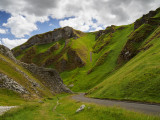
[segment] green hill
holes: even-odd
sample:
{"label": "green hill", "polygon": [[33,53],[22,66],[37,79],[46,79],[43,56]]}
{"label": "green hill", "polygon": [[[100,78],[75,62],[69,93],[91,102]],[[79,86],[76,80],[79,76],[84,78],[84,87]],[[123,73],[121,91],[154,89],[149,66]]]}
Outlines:
{"label": "green hill", "polygon": [[42,34],[34,36],[22,45],[17,47],[12,50],[17,59],[27,63],[34,63],[40,66],[44,66],[50,68],[54,68],[59,71],[64,83],[74,91],[78,92],[80,91],[84,91],[88,92],[88,95],[92,97],[102,98],[119,99],[136,100],[141,101],[156,102],[160,102],[160,96],[159,89],[160,91],[159,70],[159,53],[160,27],[160,7],[156,11],[151,11],[147,14],[143,16],[132,24],[128,25],[120,26],[115,26],[113,25],[108,27],[104,30],[88,33],[84,33],[73,29],[69,27],[62,28]]}
{"label": "green hill", "polygon": [[[25,98],[25,100],[35,99],[39,99],[47,97],[52,97],[53,95],[54,94],[64,92],[69,92],[69,90],[68,89],[64,87],[63,82],[60,78],[58,74],[53,70],[44,68],[40,68],[34,65],[33,65],[26,64],[16,60],[13,55],[11,51],[7,48],[2,45],[0,45],[0,105],[20,104],[21,102],[23,103]],[[41,71],[42,71],[44,75],[43,76],[48,73],[52,74],[54,75],[48,75],[48,79],[47,77],[43,78],[41,75]],[[46,83],[48,83],[53,86],[51,87]],[[52,78],[52,82],[48,81]],[[25,67],[28,67],[28,69],[25,69]],[[32,65],[34,68],[33,70]]]}

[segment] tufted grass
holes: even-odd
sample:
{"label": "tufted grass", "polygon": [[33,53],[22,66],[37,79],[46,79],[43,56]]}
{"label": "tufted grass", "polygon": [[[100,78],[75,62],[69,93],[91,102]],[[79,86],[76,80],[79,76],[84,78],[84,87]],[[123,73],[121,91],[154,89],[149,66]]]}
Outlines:
{"label": "tufted grass", "polygon": [[[45,99],[44,102],[45,103],[39,103],[35,102],[29,103],[18,108],[12,110],[0,117],[0,120],[46,120],[64,120],[64,118],[67,120],[83,120],[81,119],[88,120],[160,120],[160,119],[158,116],[146,115],[141,113],[129,111],[116,106],[110,107],[106,107],[94,104],[80,102],[73,100],[70,99],[70,96],[62,95],[58,95],[59,99],[60,99],[59,103],[60,103],[54,111],[54,107],[55,107],[57,101],[57,97],[54,97],[49,99]],[[74,112],[83,104],[86,106],[84,110],[78,113]]]}

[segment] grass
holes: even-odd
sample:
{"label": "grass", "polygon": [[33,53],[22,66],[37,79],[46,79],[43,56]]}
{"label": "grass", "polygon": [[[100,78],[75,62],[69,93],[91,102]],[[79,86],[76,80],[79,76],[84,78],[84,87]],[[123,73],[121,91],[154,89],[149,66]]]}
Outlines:
{"label": "grass", "polygon": [[[114,33],[111,40],[110,39],[110,43],[106,46],[98,53],[92,53],[92,61],[89,61],[86,65],[86,66],[82,68],[78,68],[72,71],[66,71],[60,74],[63,79],[65,84],[70,85],[70,84],[74,84],[74,85],[71,89],[74,91],[86,91],[93,87],[104,80],[115,68],[117,59],[123,47],[127,41],[127,39],[128,35],[132,32],[133,28],[133,25],[128,25],[130,26],[126,26],[123,30],[119,30]],[[101,56],[107,52],[107,51],[111,51],[109,53],[105,59],[102,58],[104,62],[103,63],[101,66],[97,66],[91,74],[87,74],[90,69],[96,65],[97,61]],[[89,47],[92,48],[92,46]],[[94,40],[93,38],[92,41]]]}
{"label": "grass", "polygon": [[17,70],[18,69],[23,72],[31,79],[32,79],[39,84],[40,84],[43,89],[39,88],[37,88],[37,89],[42,96],[52,96],[52,95],[48,88],[47,88],[36,78],[28,71],[23,68],[17,64],[13,62],[13,61],[6,57],[0,54],[0,72],[6,75],[10,78],[11,78],[20,84],[25,88],[32,94],[35,94],[35,92],[32,88],[32,84],[26,79],[22,73]]}
{"label": "grass", "polygon": [[[65,117],[66,119],[67,120],[83,120],[81,119],[88,120],[159,120],[160,118],[155,116],[147,115],[139,113],[126,110],[116,106],[110,107],[104,107],[99,105],[87,103],[80,102],[70,99],[70,96],[66,95],[58,95],[59,99],[60,99],[60,103],[54,111],[54,109],[55,105],[56,107],[57,97],[53,97],[52,99],[46,99],[45,98],[44,103],[40,103],[36,102],[28,103],[27,104],[20,107],[12,110],[0,117],[0,120],[22,120],[20,119],[27,120],[45,120],[43,119],[52,120],[64,120]],[[86,106],[84,110],[78,113],[75,112],[82,104],[86,104],[84,105]]]}
{"label": "grass", "polygon": [[[42,51],[45,55],[38,55],[41,57],[35,59],[34,63],[38,63],[39,65],[43,65],[49,61],[48,65],[45,67],[56,68],[56,66],[63,58],[67,63],[68,67],[65,71],[60,73],[61,76],[64,82],[67,86],[73,86],[69,88],[76,92],[82,91],[83,92],[89,92],[89,96],[94,97],[103,98],[120,99],[135,100],[139,101],[156,102],[160,103],[160,93],[157,92],[160,90],[159,73],[159,47],[159,39],[160,27],[158,27],[159,17],[159,11],[154,17],[149,19],[148,22],[143,24],[138,28],[134,31],[134,24],[127,25],[123,26],[114,26],[114,33],[110,32],[111,27],[109,27],[104,31],[108,33],[102,35],[95,41],[96,33],[85,33],[77,39],[71,38],[66,50],[65,45],[65,40],[59,41],[60,47],[59,49],[49,54],[45,52],[49,49],[50,45],[43,46],[39,47],[38,51]],[[81,67],[74,67],[70,66],[75,64],[69,59],[74,57],[68,54],[67,55],[68,50],[74,50],[78,56],[85,62],[85,66]],[[131,55],[127,58],[125,55],[128,50]],[[118,59],[122,56],[122,59]]]}
{"label": "grass", "polygon": [[0,106],[7,106],[14,105],[12,106],[17,105],[24,104],[25,102],[23,98],[22,100],[22,97],[17,93],[10,90],[4,89],[1,88],[0,91]]}
{"label": "grass", "polygon": [[51,43],[39,45],[36,45],[36,50],[37,54],[46,52],[52,45],[53,47],[54,42]]}
{"label": "grass", "polygon": [[[132,59],[115,73],[110,76],[101,83],[94,88],[90,90],[90,97],[106,98],[115,99],[124,99],[129,100],[140,101],[155,102],[160,103],[160,93],[158,92],[160,89],[160,80],[159,82],[160,76],[160,69],[159,62],[160,64],[159,55],[160,57],[159,47],[160,43],[159,42],[160,38],[155,37],[153,40],[148,43],[154,45],[145,51],[141,51],[137,56]],[[157,32],[157,30],[146,40],[146,41],[151,40],[149,39],[154,37]]]}

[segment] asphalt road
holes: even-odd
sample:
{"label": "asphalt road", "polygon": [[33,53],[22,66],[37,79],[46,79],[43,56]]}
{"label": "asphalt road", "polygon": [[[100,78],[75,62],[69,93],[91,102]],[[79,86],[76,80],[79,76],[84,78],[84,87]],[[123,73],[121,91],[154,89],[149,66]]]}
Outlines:
{"label": "asphalt road", "polygon": [[89,98],[84,96],[84,93],[80,93],[80,94],[72,96],[72,99],[77,100],[83,102],[95,103],[100,105],[109,106],[118,106],[124,108],[128,110],[132,110],[133,111],[145,113],[147,114],[158,115],[160,116],[160,105],[156,104],[158,105],[154,104],[140,103],[136,102],[124,101],[113,100],[99,99]]}

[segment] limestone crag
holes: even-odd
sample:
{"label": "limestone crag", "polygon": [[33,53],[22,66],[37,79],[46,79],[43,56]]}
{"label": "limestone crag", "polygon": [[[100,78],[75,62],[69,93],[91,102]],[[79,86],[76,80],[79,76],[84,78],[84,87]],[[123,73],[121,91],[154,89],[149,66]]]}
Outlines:
{"label": "limestone crag", "polygon": [[39,78],[42,83],[47,87],[48,87],[55,93],[61,93],[65,92],[70,93],[72,92],[64,85],[62,80],[59,75],[57,71],[56,73],[56,70],[48,68],[40,67],[39,67],[34,64],[28,64],[21,62],[21,64],[24,68],[28,69],[31,73],[34,73],[35,77],[36,75],[38,79]]}
{"label": "limestone crag", "polygon": [[114,33],[116,30],[114,25],[112,25],[108,27],[104,30],[101,30],[96,33],[96,40],[101,36],[105,34],[112,33]]}
{"label": "limestone crag", "polygon": [[2,45],[0,45],[0,53],[5,56],[9,58],[15,62],[17,63],[17,61],[13,54],[10,50],[10,49]]}
{"label": "limestone crag", "polygon": [[156,19],[152,18],[154,16],[160,11],[160,8],[159,8],[155,11],[151,11],[147,14],[142,16],[143,17],[135,21],[134,26],[135,31],[138,27],[139,28],[142,24],[149,24],[147,23],[152,24],[156,24],[154,20]]}
{"label": "limestone crag", "polygon": [[4,88],[15,91],[16,92],[23,94],[30,94],[25,88],[18,83],[16,82],[11,78],[10,78],[6,75],[2,73],[0,73],[0,88]]}
{"label": "limestone crag", "polygon": [[[27,69],[31,72],[31,74],[36,76],[36,78],[38,78],[46,88],[50,88],[50,90],[54,93],[59,93],[64,92],[71,93],[71,91],[64,85],[62,80],[57,72],[53,69],[48,69],[41,67],[39,67],[33,64],[27,64],[19,61],[15,58],[10,50],[11,49],[6,48],[5,46],[1,45],[0,48],[0,54],[1,54],[14,61],[16,64],[21,66]],[[12,90],[20,93],[23,94],[30,93],[28,92],[27,92],[26,88],[29,89],[28,87],[38,95],[41,96],[40,92],[39,94],[39,89],[44,90],[42,89],[46,89],[43,87],[18,67],[14,65],[9,65],[11,66],[19,73],[23,76],[28,80],[26,84],[28,85],[25,87],[21,85],[11,78],[10,78],[6,75],[1,73],[0,79],[0,83],[1,83],[0,87],[10,89]],[[0,57],[1,60],[7,62],[5,63],[10,64],[7,60],[2,57]]]}
{"label": "limestone crag", "polygon": [[43,34],[39,34],[32,37],[24,44],[20,46],[20,48],[17,52],[16,49],[13,49],[12,51],[14,55],[15,56],[19,56],[17,55],[21,54],[22,50],[24,50],[34,45],[46,44],[49,43],[58,41],[63,39],[65,40],[71,38],[76,38],[74,39],[78,38],[78,35],[75,33],[79,33],[72,28],[67,26],[67,27],[56,29],[53,31],[48,32]]}

